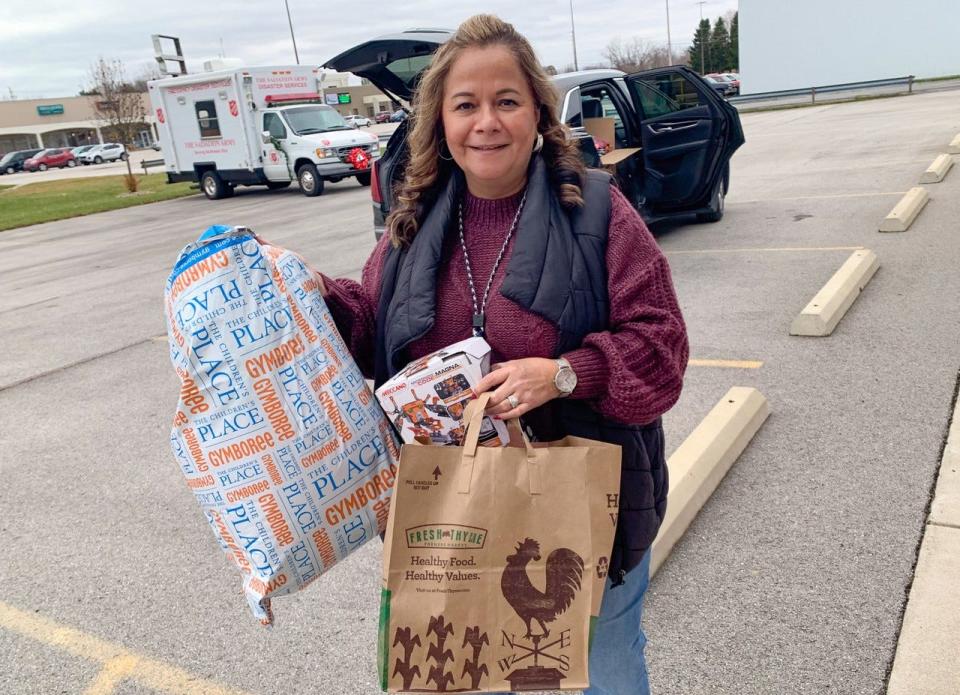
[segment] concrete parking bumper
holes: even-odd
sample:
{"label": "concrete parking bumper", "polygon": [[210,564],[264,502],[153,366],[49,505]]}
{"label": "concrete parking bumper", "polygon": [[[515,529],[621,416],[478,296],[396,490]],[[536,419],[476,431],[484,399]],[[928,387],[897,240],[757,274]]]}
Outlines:
{"label": "concrete parking bumper", "polygon": [[921,176],[920,183],[937,183],[943,180],[950,169],[953,165],[953,157],[949,154],[940,154]]}
{"label": "concrete parking bumper", "polygon": [[730,389],[697,427],[675,451],[668,461],[670,477],[667,512],[652,548],[650,572],[653,576],[736,460],[768,417],[770,411],[765,397],[755,388],[735,387]]}
{"label": "concrete parking bumper", "polygon": [[868,249],[863,249],[854,252],[840,268],[804,308],[791,324],[790,334],[798,336],[815,336],[820,337],[830,335],[836,326],[879,268],[879,262],[875,253]]}
{"label": "concrete parking bumper", "polygon": [[951,142],[948,148],[948,153],[953,154],[960,154],[960,134],[957,134]]}
{"label": "concrete parking bumper", "polygon": [[907,230],[929,200],[929,195],[923,187],[913,187],[903,197],[881,223],[879,228],[879,232],[903,232]]}

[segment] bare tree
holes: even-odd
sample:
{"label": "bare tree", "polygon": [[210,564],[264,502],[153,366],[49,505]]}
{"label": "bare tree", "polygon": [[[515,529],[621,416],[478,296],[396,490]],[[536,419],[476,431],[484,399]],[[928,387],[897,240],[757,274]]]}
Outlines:
{"label": "bare tree", "polygon": [[636,37],[625,42],[618,37],[607,44],[603,52],[612,67],[628,73],[676,64],[685,62],[678,53],[670,56],[670,52],[666,44],[655,44]]}
{"label": "bare tree", "polygon": [[[146,116],[146,112],[141,93],[127,80],[123,63],[117,60],[108,61],[101,57],[90,69],[91,88],[86,92],[93,95],[95,116],[102,126],[109,129],[115,139],[127,149],[131,147],[138,132],[143,129]],[[127,172],[125,183],[130,192],[136,192],[139,183],[132,172],[129,156],[126,156]]]}

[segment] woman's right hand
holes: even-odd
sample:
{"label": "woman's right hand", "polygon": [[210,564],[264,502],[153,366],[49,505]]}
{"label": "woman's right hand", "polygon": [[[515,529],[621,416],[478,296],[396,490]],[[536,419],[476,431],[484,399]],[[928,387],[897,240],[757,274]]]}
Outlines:
{"label": "woman's right hand", "polygon": [[318,284],[320,293],[321,293],[322,297],[327,298],[328,296],[328,290],[323,277],[321,273],[315,271],[315,278]]}

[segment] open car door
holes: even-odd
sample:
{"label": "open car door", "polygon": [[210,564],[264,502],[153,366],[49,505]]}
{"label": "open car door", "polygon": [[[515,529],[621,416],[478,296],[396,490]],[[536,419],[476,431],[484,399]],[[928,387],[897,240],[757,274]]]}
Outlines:
{"label": "open car door", "polygon": [[646,207],[665,211],[706,207],[722,180],[732,153],[745,141],[737,110],[722,98],[696,73],[684,66],[672,66],[635,73],[625,78],[639,120],[644,166],[643,190]]}

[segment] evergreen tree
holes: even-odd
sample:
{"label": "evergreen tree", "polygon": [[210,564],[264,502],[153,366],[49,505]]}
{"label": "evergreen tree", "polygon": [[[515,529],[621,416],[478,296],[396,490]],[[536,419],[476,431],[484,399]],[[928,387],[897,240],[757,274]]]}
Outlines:
{"label": "evergreen tree", "polygon": [[709,57],[708,53],[709,49],[711,29],[709,19],[702,19],[695,32],[692,45],[688,48],[689,62],[691,68],[698,71],[702,74],[709,71]]}
{"label": "evergreen tree", "polygon": [[729,63],[729,59],[730,39],[726,24],[721,16],[715,23],[710,38],[710,47],[709,72],[723,72],[727,70]]}
{"label": "evergreen tree", "polygon": [[736,13],[731,21],[730,34],[730,43],[729,60],[731,69],[735,71],[739,71],[739,56],[738,33],[738,13]]}

